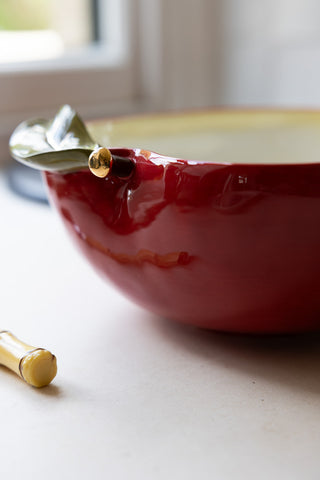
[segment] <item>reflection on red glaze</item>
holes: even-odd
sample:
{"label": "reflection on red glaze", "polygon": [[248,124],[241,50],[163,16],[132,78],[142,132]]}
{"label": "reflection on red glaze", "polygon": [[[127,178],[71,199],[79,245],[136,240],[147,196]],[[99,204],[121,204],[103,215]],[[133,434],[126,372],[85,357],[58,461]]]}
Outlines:
{"label": "reflection on red glaze", "polygon": [[136,302],[157,314],[184,322],[218,330],[255,333],[288,332],[318,329],[320,325],[320,165],[290,165],[284,166],[202,164],[167,158],[144,151],[113,149],[114,154],[131,158],[137,163],[134,172],[127,180],[111,176],[101,180],[87,171],[67,174],[45,173],[51,199],[61,214],[68,231],[87,258],[102,275],[110,279],[126,294]]}
{"label": "reflection on red glaze", "polygon": [[125,253],[112,252],[110,249],[105,247],[93,239],[87,236],[81,235],[81,238],[91,247],[108,256],[120,264],[140,265],[144,262],[148,262],[160,268],[171,268],[180,265],[186,265],[190,263],[191,259],[187,252],[174,252],[162,255],[150,251],[146,249],[139,250],[137,254],[133,255],[129,255]]}

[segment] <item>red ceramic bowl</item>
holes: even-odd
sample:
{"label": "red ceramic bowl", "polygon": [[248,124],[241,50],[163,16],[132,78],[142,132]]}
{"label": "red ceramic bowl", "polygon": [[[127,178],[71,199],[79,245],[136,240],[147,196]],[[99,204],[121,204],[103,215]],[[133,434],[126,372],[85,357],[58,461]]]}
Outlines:
{"label": "red ceramic bowl", "polygon": [[[111,175],[104,179],[96,178],[87,170],[67,174],[45,173],[51,201],[59,211],[71,237],[97,271],[116,285],[121,291],[135,302],[160,316],[201,327],[230,332],[281,333],[316,330],[320,325],[320,113],[315,112],[206,111],[184,114],[145,116],[114,121],[107,120],[89,124],[90,131],[100,144],[110,147],[113,154],[129,157],[136,163],[133,173],[125,179]],[[123,149],[132,146],[144,148]]]}

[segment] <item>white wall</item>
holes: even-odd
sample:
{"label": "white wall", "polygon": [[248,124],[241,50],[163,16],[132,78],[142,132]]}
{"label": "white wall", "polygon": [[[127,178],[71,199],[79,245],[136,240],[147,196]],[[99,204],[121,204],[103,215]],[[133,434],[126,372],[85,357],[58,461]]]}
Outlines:
{"label": "white wall", "polygon": [[[157,12],[151,23],[145,22],[145,38],[152,36],[151,45],[147,40],[143,42],[145,51],[149,50],[149,62],[145,63],[141,71],[142,79],[147,79],[151,68],[156,84],[152,83],[154,90],[157,89],[159,102],[164,108],[176,108],[209,105],[272,105],[320,107],[320,0],[140,0],[150,12],[146,14],[146,21],[151,12]],[[156,56],[154,48],[155,36],[160,50]],[[148,51],[144,56],[148,58]]]}
{"label": "white wall", "polygon": [[246,104],[256,104],[316,106],[320,106],[320,2],[316,0],[223,0],[224,10],[222,19],[226,42],[225,47],[226,68],[224,72],[225,84],[224,98],[227,103]]}

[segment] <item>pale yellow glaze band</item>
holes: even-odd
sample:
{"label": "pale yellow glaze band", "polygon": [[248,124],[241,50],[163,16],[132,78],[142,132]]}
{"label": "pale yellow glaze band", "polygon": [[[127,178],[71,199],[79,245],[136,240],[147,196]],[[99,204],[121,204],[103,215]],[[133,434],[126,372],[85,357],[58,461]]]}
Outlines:
{"label": "pale yellow glaze band", "polygon": [[280,164],[319,163],[320,139],[320,111],[312,111],[266,110],[209,110],[153,115],[144,115],[113,120],[109,119],[88,123],[89,131],[99,144],[111,147],[125,147],[146,150],[170,157],[193,161],[217,163],[268,164]]}

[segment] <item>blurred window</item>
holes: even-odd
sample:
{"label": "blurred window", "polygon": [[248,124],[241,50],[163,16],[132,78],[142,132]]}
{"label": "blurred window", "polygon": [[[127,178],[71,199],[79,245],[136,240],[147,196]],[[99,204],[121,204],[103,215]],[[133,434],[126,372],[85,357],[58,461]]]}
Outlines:
{"label": "blurred window", "polygon": [[11,0],[0,3],[0,63],[7,63],[49,59],[58,57],[71,50],[86,46],[98,39],[98,26],[95,20],[98,16],[97,10],[99,6],[96,1],[88,0]]}
{"label": "blurred window", "polygon": [[136,31],[135,25],[135,0],[0,0],[0,160],[11,132],[20,121],[33,116],[51,116],[64,103],[70,103],[86,118],[103,115],[112,115],[130,111],[135,101],[134,48],[135,43],[132,38]]}

